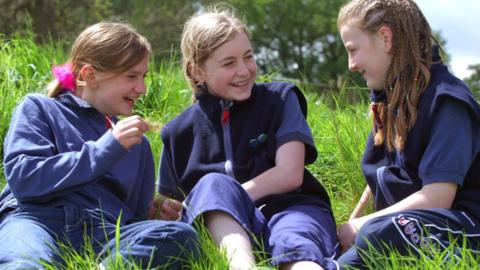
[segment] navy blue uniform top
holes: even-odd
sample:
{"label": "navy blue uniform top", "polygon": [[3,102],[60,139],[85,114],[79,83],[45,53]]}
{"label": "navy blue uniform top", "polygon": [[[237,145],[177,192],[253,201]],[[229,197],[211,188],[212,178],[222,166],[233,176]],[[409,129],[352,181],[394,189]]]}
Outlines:
{"label": "navy blue uniform top", "polygon": [[123,223],[146,217],[148,206],[152,199],[155,183],[153,156],[148,142],[145,137],[141,144],[134,146],[128,151],[115,139],[110,130],[106,128],[104,116],[85,101],[67,92],[53,99],[39,94],[28,94],[14,111],[9,131],[5,139],[4,150],[4,166],[7,183],[0,197],[0,208],[3,213],[23,205],[32,204],[53,207],[75,207],[85,209],[101,209],[115,218],[122,212]]}
{"label": "navy blue uniform top", "polygon": [[[162,133],[162,139],[164,143],[159,175],[159,193],[181,200],[188,194],[201,177],[208,173],[215,172],[228,174],[241,183],[248,181],[267,170],[275,166],[276,151],[283,144],[292,141],[299,141],[306,144],[305,163],[309,164],[315,161],[317,154],[311,133],[306,121],[306,102],[304,96],[294,84],[275,82],[277,83],[257,84],[253,85],[251,97],[244,101],[229,102],[208,93],[198,97],[198,101],[164,126]],[[288,194],[268,196],[257,201],[257,206],[266,205],[263,209],[266,216],[295,203],[308,203],[329,207],[329,201],[326,192],[316,179],[305,169],[302,187]]]}
{"label": "navy blue uniform top", "polygon": [[480,106],[464,83],[449,73],[447,67],[442,64],[436,64],[431,66],[431,77],[429,85],[421,97],[418,107],[418,116],[414,126],[408,135],[404,151],[388,153],[384,145],[376,147],[374,146],[371,133],[368,139],[362,163],[362,170],[374,195],[376,209],[382,209],[395,203],[421,189],[423,185],[439,182],[450,182],[458,185],[458,190],[453,204],[452,209],[465,211],[479,221],[480,217]]}

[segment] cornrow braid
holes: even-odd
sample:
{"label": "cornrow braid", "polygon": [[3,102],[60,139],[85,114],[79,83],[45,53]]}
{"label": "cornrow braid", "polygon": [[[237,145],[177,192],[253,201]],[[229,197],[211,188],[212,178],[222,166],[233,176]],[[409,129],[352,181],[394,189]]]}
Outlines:
{"label": "cornrow braid", "polygon": [[386,101],[378,102],[384,104],[371,104],[378,110],[382,128],[375,128],[375,116],[374,120],[374,141],[377,146],[386,142],[387,148],[390,152],[394,148],[401,152],[404,148],[408,133],[414,125],[417,117],[417,108],[421,95],[428,85],[430,78],[429,68],[432,62],[432,36],[430,26],[422,13],[413,0],[354,0],[343,7],[339,13],[338,28],[350,21],[356,19],[363,30],[374,33],[382,26],[388,26],[392,32],[392,60],[388,69],[384,84],[384,90],[387,96]]}

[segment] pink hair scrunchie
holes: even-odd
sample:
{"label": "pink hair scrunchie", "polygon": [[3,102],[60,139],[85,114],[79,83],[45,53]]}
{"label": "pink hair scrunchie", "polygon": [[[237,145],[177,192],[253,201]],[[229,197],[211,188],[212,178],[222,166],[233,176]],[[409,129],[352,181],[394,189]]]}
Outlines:
{"label": "pink hair scrunchie", "polygon": [[52,69],[52,73],[55,78],[59,81],[61,87],[71,91],[75,91],[76,87],[75,78],[73,72],[71,63],[66,63],[62,65],[54,65]]}

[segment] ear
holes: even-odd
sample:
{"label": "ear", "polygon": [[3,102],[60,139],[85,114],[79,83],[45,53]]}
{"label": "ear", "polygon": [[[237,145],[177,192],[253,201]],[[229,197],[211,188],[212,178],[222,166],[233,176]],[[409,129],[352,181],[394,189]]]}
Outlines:
{"label": "ear", "polygon": [[188,73],[192,79],[196,82],[203,82],[205,81],[205,77],[203,69],[196,64],[190,63],[187,65]]}
{"label": "ear", "polygon": [[384,45],[387,52],[390,53],[392,48],[392,44],[393,34],[390,27],[386,25],[382,25],[377,32],[382,40]]}
{"label": "ear", "polygon": [[98,87],[98,83],[95,77],[94,70],[94,69],[91,65],[87,64],[82,67],[79,72],[81,76],[81,77],[87,86],[93,89],[97,88]]}

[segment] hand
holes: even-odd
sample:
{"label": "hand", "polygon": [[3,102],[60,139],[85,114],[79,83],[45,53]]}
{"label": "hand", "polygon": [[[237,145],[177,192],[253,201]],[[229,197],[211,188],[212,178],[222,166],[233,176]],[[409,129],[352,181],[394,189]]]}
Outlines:
{"label": "hand", "polygon": [[357,227],[355,223],[355,219],[352,219],[346,223],[339,226],[337,230],[337,234],[339,239],[341,250],[344,251],[350,247],[353,243],[357,234],[359,227]]}
{"label": "hand", "polygon": [[150,129],[146,121],[140,117],[136,115],[134,115],[121,120],[113,127],[112,132],[113,135],[117,140],[125,149],[129,150],[133,145],[140,144],[144,133]]}
{"label": "hand", "polygon": [[178,220],[181,218],[182,210],[183,206],[181,202],[167,197],[160,194],[160,195],[156,196],[150,206],[148,216],[149,219]]}

